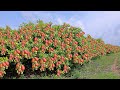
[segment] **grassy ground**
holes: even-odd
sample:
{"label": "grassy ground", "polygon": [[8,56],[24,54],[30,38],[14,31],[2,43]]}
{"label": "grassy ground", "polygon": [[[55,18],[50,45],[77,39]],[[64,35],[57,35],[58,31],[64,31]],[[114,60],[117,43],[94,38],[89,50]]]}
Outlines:
{"label": "grassy ground", "polygon": [[120,65],[120,53],[116,53],[118,54],[112,54],[108,56],[104,56],[95,60],[93,60],[88,64],[84,65],[84,67],[80,69],[79,68],[73,71],[72,74],[73,72],[73,77],[79,78],[94,79],[120,79],[120,67],[119,69]]}
{"label": "grassy ground", "polygon": [[[54,74],[50,75],[46,75],[46,73],[43,73],[39,75],[38,74],[34,75],[30,75],[30,77],[29,78],[25,76],[22,76],[18,79],[120,79],[120,53],[115,53],[117,54],[112,54],[98,58],[94,60],[91,60],[91,62],[85,64],[81,67],[82,66],[75,66],[77,67],[71,70],[73,71],[71,71],[67,74],[60,77],[58,77],[55,75]],[[12,79],[16,79],[15,77]]]}

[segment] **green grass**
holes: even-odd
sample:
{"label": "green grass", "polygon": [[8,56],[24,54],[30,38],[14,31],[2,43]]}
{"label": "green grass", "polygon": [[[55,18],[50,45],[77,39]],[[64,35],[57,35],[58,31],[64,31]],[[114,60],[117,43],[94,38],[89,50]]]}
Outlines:
{"label": "green grass", "polygon": [[[115,53],[117,54],[112,54],[105,56],[103,56],[94,60],[91,60],[91,62],[87,63],[82,66],[79,65],[72,69],[73,70],[68,73],[68,74],[60,76],[61,77],[57,77],[55,74],[49,75],[45,75],[47,74],[43,73],[40,75],[31,75],[30,78],[25,78],[27,77],[23,75],[18,79],[120,79],[120,73],[117,73],[113,72],[111,68],[114,63],[114,62],[117,57],[117,66],[119,67],[118,70],[119,72],[120,70],[120,53]],[[16,77],[12,78],[15,79],[15,78]]]}
{"label": "green grass", "polygon": [[108,56],[104,56],[95,60],[93,60],[89,63],[84,65],[85,66],[80,69],[79,68],[74,70],[72,73],[73,74],[73,78],[77,78],[75,77],[80,78],[84,79],[82,78],[91,79],[120,79],[120,74],[116,73],[114,73],[111,69],[111,68],[113,64],[115,59],[117,58],[117,62],[118,60],[117,64],[119,68],[120,66],[120,58],[119,60],[120,56],[120,53],[115,53],[117,54],[112,54]]}

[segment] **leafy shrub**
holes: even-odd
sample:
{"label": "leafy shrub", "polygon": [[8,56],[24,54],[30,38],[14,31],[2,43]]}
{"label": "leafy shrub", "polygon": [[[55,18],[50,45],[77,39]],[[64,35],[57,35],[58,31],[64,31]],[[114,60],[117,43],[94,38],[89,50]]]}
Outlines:
{"label": "leafy shrub", "polygon": [[81,65],[87,62],[93,58],[98,57],[111,53],[115,53],[120,51],[120,47],[111,45],[110,44],[106,44],[100,39],[96,39],[92,38],[89,34],[86,38],[84,35],[85,33],[79,28],[77,28],[65,23],[62,25],[52,25],[52,23],[44,23],[43,21],[39,20],[36,25],[30,22],[29,24],[23,23],[18,30],[13,30],[8,26],[6,26],[5,30],[4,28],[0,28],[0,77],[3,77],[5,73],[6,75],[5,69],[9,69],[8,68],[12,62],[16,65],[15,69],[18,74],[24,74],[24,70],[26,69],[25,65],[27,65],[26,61],[30,61],[32,65],[33,66],[28,68],[32,68],[33,71],[37,70],[44,71],[48,70],[51,71],[55,71],[57,76],[60,76],[61,74],[68,73],[69,71],[74,65],[79,64]]}

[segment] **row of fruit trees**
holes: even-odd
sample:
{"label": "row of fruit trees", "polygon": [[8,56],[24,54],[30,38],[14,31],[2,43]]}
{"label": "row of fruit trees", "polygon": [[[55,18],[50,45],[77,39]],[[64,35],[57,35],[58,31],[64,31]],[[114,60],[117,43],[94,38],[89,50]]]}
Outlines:
{"label": "row of fruit trees", "polygon": [[105,44],[103,40],[99,39],[95,39],[93,38],[89,35],[85,37],[84,35],[85,33],[79,28],[77,28],[65,23],[62,25],[52,25],[52,23],[44,23],[43,21],[39,20],[38,20],[36,24],[31,23],[21,25],[18,30],[13,30],[8,26],[5,27],[7,28],[0,28],[0,75],[1,79],[7,72],[5,70],[9,68],[11,63],[13,63],[16,65],[15,69],[18,74],[24,74],[26,67],[24,63],[29,60],[32,64],[32,65],[33,66],[28,68],[32,68],[33,71],[37,70],[44,71],[48,70],[51,71],[55,71],[56,75],[59,76],[64,73],[68,73],[72,66],[76,64],[80,64],[81,65],[85,63],[90,61],[92,58],[105,55],[111,53],[115,53],[120,51],[120,47],[118,46],[114,46],[109,44]]}

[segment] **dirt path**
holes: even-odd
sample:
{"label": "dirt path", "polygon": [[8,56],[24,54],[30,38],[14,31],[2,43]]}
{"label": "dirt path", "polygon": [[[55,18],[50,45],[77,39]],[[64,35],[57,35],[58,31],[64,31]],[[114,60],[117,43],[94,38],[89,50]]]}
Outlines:
{"label": "dirt path", "polygon": [[120,66],[119,68],[117,64],[118,62],[118,58],[115,58],[114,62],[111,68],[111,70],[115,73],[120,75]]}

